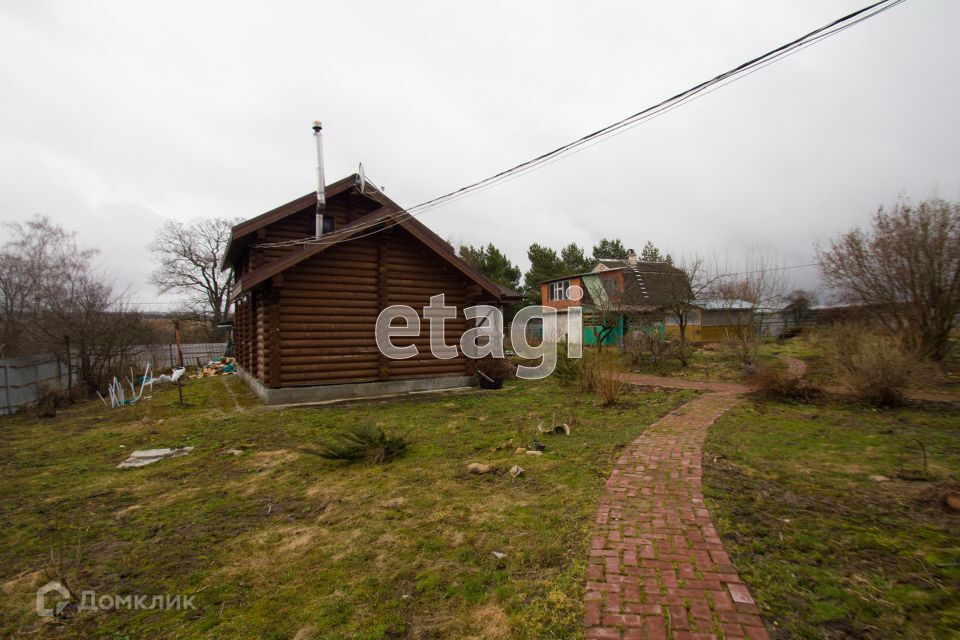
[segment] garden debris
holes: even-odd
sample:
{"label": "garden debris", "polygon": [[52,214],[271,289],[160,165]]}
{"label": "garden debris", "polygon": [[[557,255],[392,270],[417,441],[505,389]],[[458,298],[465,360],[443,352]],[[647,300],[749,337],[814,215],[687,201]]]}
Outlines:
{"label": "garden debris", "polygon": [[190,446],[185,447],[167,448],[134,451],[128,458],[119,464],[117,468],[121,469],[142,467],[166,458],[177,457],[186,455],[192,451],[194,447]]}
{"label": "garden debris", "polygon": [[471,473],[478,474],[485,474],[490,472],[491,468],[490,466],[485,464],[479,463],[472,463],[467,466],[467,471]]}
{"label": "garden debris", "polygon": [[518,465],[514,465],[509,472],[512,477],[516,478],[523,474],[526,471]]}
{"label": "garden debris", "polygon": [[[124,385],[115,376],[108,386],[107,390],[111,408],[116,408],[121,406],[134,404],[140,400],[143,395],[144,387],[149,384],[152,393],[153,379],[149,376],[150,367],[148,364],[142,377],[135,378],[132,366],[130,370],[130,377],[124,380],[129,384],[131,396],[128,400],[125,393]],[[97,390],[97,394],[105,405],[107,405],[107,400]],[[135,380],[139,385],[139,392],[135,384]]]}
{"label": "garden debris", "polygon": [[380,503],[382,507],[390,509],[397,509],[405,503],[405,498],[401,497],[397,497],[389,500],[384,501]]}
{"label": "garden debris", "polygon": [[207,365],[200,367],[197,374],[190,377],[196,379],[207,377],[211,377],[236,373],[236,359],[231,357],[219,357],[208,362]]}
{"label": "garden debris", "polygon": [[537,427],[538,432],[551,435],[563,435],[570,436],[571,431],[570,426],[566,423],[557,424],[555,413],[551,420],[551,428],[543,428],[544,421],[541,420]]}

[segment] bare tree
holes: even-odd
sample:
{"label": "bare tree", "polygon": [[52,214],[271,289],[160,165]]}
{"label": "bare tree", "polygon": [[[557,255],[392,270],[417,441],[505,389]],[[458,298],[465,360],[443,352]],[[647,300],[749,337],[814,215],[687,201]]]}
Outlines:
{"label": "bare tree", "polygon": [[755,249],[747,257],[744,271],[728,279],[718,280],[714,288],[715,298],[725,310],[725,343],[736,355],[743,365],[747,366],[755,364],[761,341],[761,325],[764,315],[778,309],[781,305],[786,287],[784,272],[771,254]]}
{"label": "bare tree", "polygon": [[188,302],[209,321],[212,329],[229,315],[232,275],[229,271],[221,271],[222,261],[230,238],[231,228],[239,221],[231,219],[218,218],[196,220],[189,223],[168,220],[158,232],[150,249],[159,257],[160,265],[151,276],[151,281],[163,293],[174,291],[186,294]]}
{"label": "bare tree", "polygon": [[94,269],[95,250],[79,246],[74,235],[40,215],[27,222],[7,225],[12,237],[3,248],[1,260],[10,270],[4,274],[0,286],[4,300],[4,332],[16,346],[16,355],[63,353],[68,340],[76,358],[80,382],[92,390],[102,385],[106,378],[115,374],[146,335],[140,314],[122,305],[105,276]]}
{"label": "bare tree", "polygon": [[680,286],[670,287],[667,294],[667,315],[673,318],[678,327],[678,347],[675,354],[683,367],[687,367],[690,357],[690,350],[687,338],[686,332],[691,316],[697,308],[698,302],[710,297],[711,292],[718,279],[717,271],[709,269],[704,259],[695,255],[684,259],[674,266],[682,271],[686,279],[687,286]]}
{"label": "bare tree", "polygon": [[822,277],[845,301],[872,306],[877,320],[919,354],[938,361],[944,359],[949,347],[949,337],[960,313],[960,203],[937,199],[926,200],[914,205],[904,197],[888,212],[881,207],[874,216],[870,230],[852,229],[824,247],[817,247],[817,257]]}

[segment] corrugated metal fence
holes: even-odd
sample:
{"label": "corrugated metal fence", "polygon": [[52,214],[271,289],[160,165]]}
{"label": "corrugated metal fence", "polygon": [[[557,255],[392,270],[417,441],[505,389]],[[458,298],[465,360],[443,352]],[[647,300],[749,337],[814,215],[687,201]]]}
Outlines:
{"label": "corrugated metal fence", "polygon": [[[9,414],[37,401],[40,388],[66,389],[70,380],[65,359],[57,356],[42,355],[22,358],[0,360],[0,414]],[[171,368],[177,361],[177,351],[175,343],[174,344],[141,345],[129,356],[124,359],[128,366],[134,366],[139,375],[148,364],[155,372]],[[212,359],[223,355],[227,343],[193,343],[181,345],[184,364],[188,367],[196,366],[198,361],[204,364]],[[73,363],[73,384],[77,382],[75,359]],[[118,378],[130,372],[117,371]]]}

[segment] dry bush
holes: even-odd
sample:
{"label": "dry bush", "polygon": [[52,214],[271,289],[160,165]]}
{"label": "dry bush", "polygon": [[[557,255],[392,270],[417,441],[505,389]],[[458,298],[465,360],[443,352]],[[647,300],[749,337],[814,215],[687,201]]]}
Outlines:
{"label": "dry bush", "polygon": [[914,384],[917,378],[926,378],[929,368],[916,353],[905,347],[896,338],[869,333],[860,326],[852,324],[838,324],[822,329],[819,333],[817,341],[825,348],[827,360],[838,382],[861,401],[882,406],[894,406],[902,403],[907,389]]}
{"label": "dry bush", "polygon": [[624,354],[631,365],[644,367],[651,366],[656,367],[673,354],[673,346],[671,342],[663,339],[659,334],[649,335],[641,331],[636,331],[627,335],[624,340]]}
{"label": "dry bush", "polygon": [[583,392],[593,392],[597,390],[600,382],[601,370],[601,361],[606,357],[610,357],[591,351],[585,350],[578,363],[576,374],[576,383],[579,390]]}
{"label": "dry bush", "polygon": [[626,385],[626,376],[615,355],[610,353],[602,353],[593,358],[590,365],[593,389],[598,395],[600,406],[607,407],[615,404]]}
{"label": "dry bush", "polygon": [[41,417],[48,418],[52,418],[56,416],[59,409],[68,406],[73,400],[68,390],[39,385],[37,390],[38,396],[36,403],[37,414]]}
{"label": "dry bush", "polygon": [[487,356],[477,361],[477,370],[489,377],[495,380],[505,380],[514,378],[516,373],[516,366],[509,358],[498,358],[491,356]]}
{"label": "dry bush", "polygon": [[784,400],[807,401],[815,400],[821,396],[821,391],[807,380],[789,375],[788,372],[764,366],[755,368],[748,378],[749,383],[758,397],[769,400]]}

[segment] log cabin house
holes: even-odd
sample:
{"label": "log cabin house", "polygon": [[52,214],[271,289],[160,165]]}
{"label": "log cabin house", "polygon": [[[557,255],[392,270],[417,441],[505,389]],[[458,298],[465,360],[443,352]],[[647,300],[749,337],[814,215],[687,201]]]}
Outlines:
{"label": "log cabin house", "polygon": [[[355,174],[326,186],[322,236],[316,238],[315,191],[233,227],[223,266],[234,272],[235,348],[240,374],[265,403],[274,404],[374,396],[472,385],[476,362],[461,354],[451,359],[436,359],[429,350],[428,324],[422,313],[431,296],[444,293],[446,305],[457,307],[457,318],[445,320],[445,344],[457,346],[468,325],[462,309],[475,304],[501,305],[521,300],[518,293],[494,283],[455,254],[455,249],[365,180]],[[391,360],[379,352],[375,337],[375,322],[383,308],[399,304],[411,306],[421,318],[421,336],[393,339],[396,346],[416,344],[420,353],[411,359]]]}

